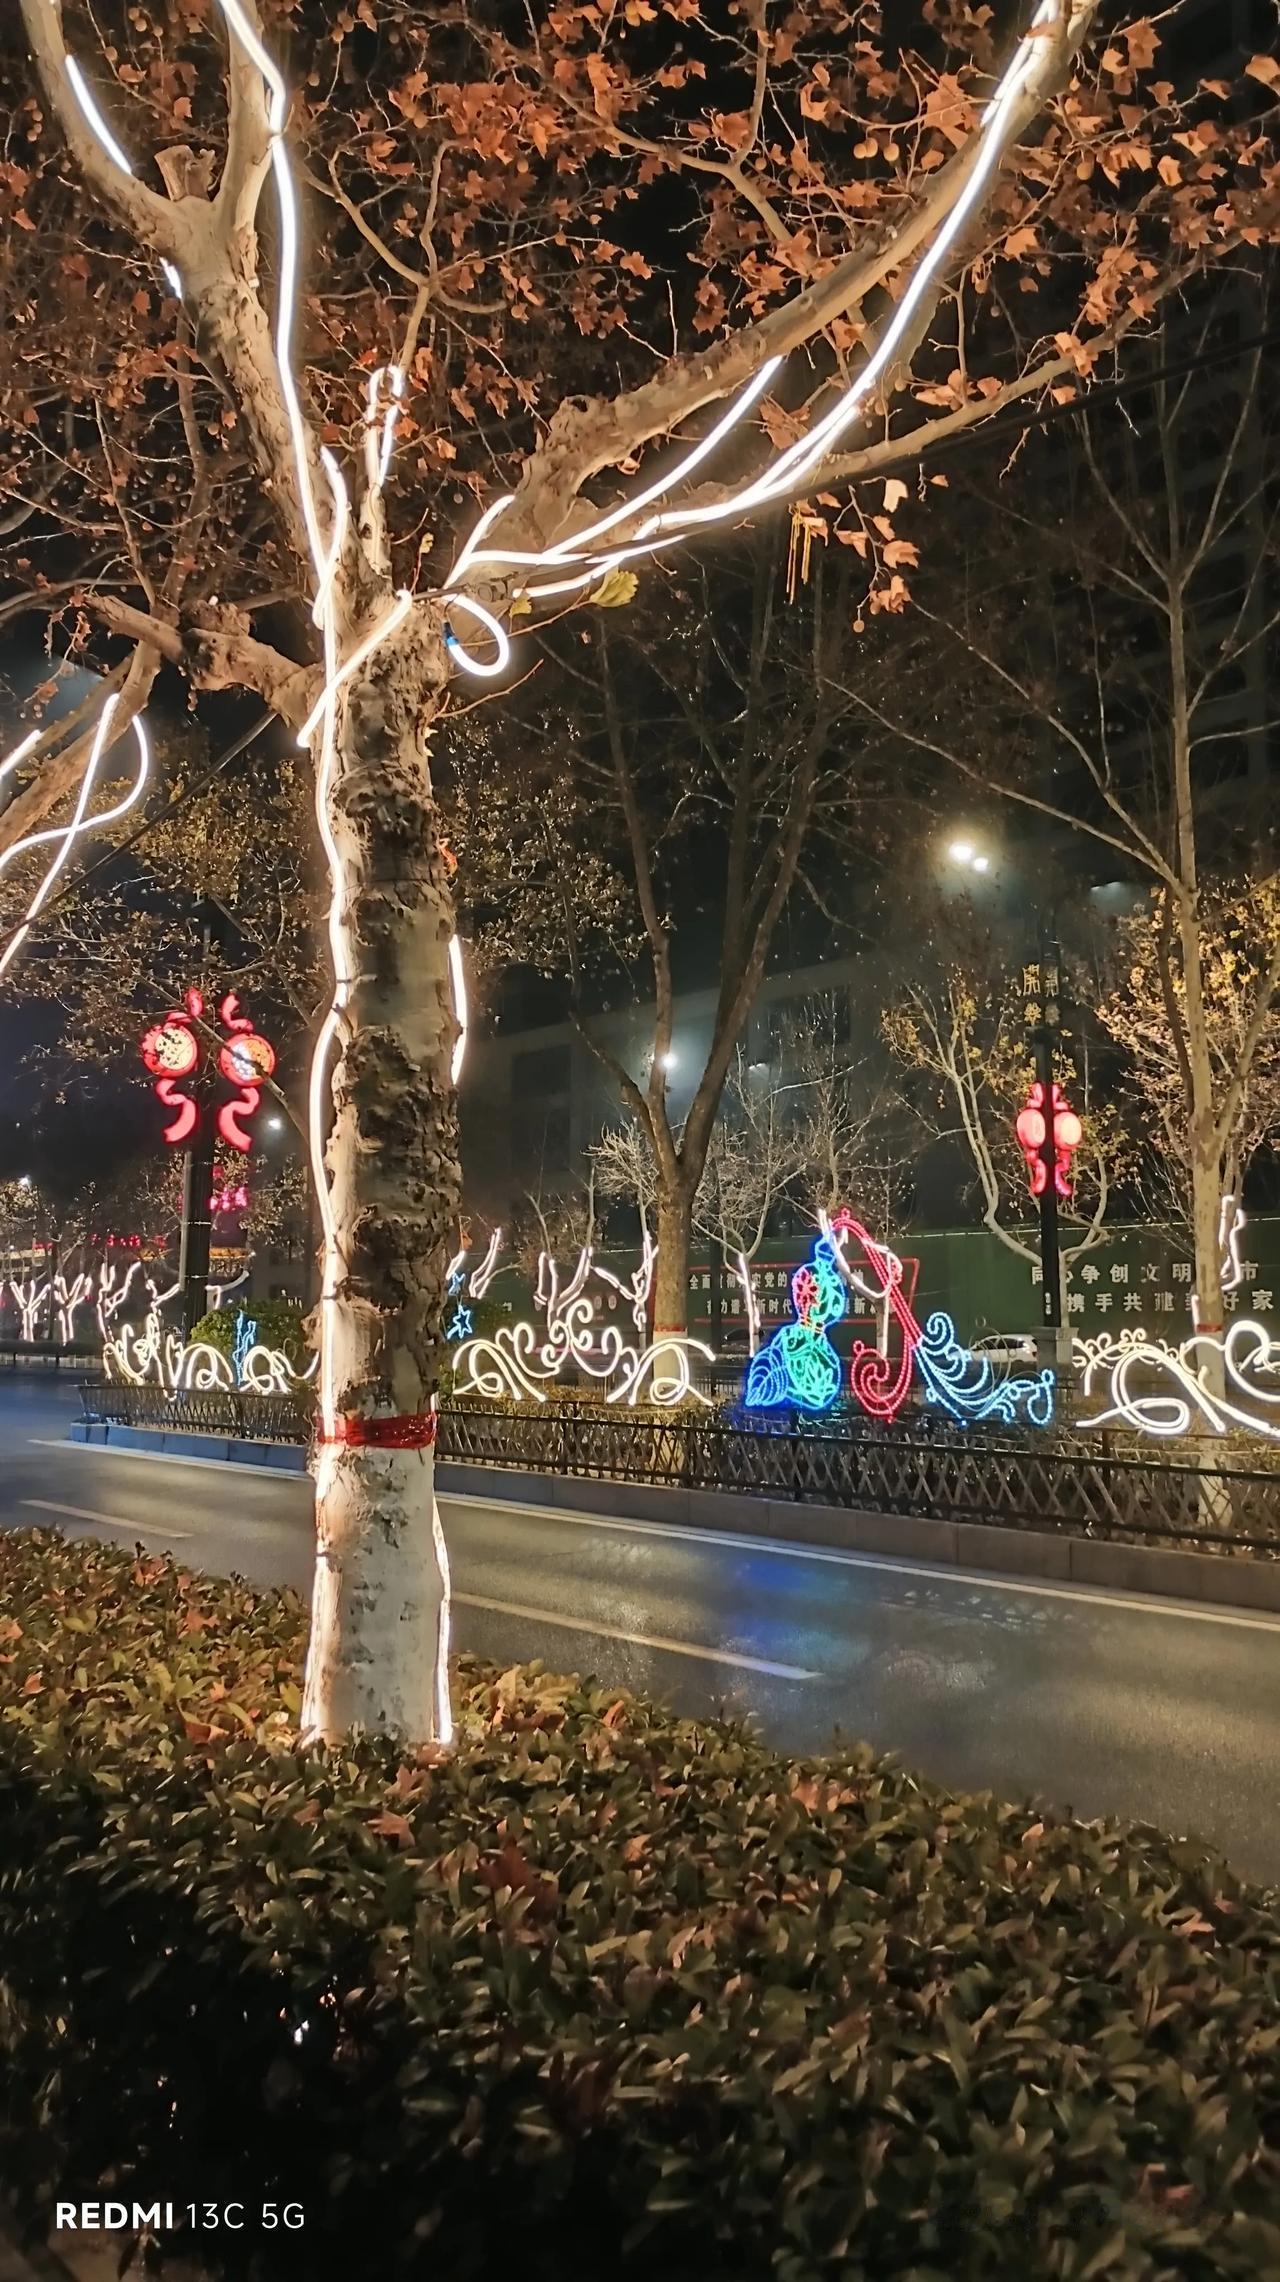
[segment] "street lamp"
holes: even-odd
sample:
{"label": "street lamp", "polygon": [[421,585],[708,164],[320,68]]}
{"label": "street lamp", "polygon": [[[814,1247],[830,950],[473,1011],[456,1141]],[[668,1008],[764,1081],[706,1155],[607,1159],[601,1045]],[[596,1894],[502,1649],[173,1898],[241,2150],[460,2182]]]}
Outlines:
{"label": "street lamp", "polygon": [[946,851],[948,859],[958,866],[980,875],[986,875],[991,870],[991,857],[969,839],[961,837],[949,843]]}

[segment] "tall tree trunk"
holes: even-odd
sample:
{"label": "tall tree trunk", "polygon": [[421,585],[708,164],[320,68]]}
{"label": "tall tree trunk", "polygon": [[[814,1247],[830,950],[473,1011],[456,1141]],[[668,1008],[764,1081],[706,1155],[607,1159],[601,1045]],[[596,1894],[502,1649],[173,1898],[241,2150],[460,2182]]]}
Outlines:
{"label": "tall tree trunk", "polygon": [[453,916],[423,740],[445,680],[445,658],[417,619],[376,653],[367,671],[343,693],[327,812],[343,879],[337,917],[338,959],[351,978],[333,1077],[334,1120],[326,1152],[335,1249],[326,1297],[322,1405],[327,1387],[331,1431],[316,1453],[317,1561],[303,1719],[307,1731],[332,1740],[355,1728],[399,1730],[415,1741],[448,1739],[448,1566],[434,1496],[431,1432],[450,1230],[456,1223],[460,1188],[450,1063],[456,1035],[448,962]]}
{"label": "tall tree trunk", "polygon": [[655,1339],[667,1334],[679,1336],[687,1335],[689,1272],[692,1229],[692,1193],[684,1179],[659,1189],[657,1205],[657,1256],[655,1270],[653,1321]]}

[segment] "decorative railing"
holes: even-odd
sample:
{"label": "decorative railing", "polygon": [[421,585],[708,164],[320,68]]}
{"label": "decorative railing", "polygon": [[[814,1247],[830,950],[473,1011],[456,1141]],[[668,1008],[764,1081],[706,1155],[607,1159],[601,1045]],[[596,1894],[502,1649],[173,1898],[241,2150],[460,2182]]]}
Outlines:
{"label": "decorative railing", "polygon": [[314,1406],[305,1387],[289,1396],[269,1396],[222,1388],[168,1390],[154,1383],[117,1385],[106,1381],[83,1383],[81,1395],[84,1418],[160,1430],[206,1434],[221,1438],[287,1444],[308,1444],[313,1430]]}
{"label": "decorative railing", "polygon": [[[809,1501],[858,1510],[969,1521],[1004,1527],[1280,1557],[1280,1470],[1251,1470],[1226,1451],[1180,1449],[1179,1458],[1050,1443],[1044,1435],[956,1428],[928,1413],[889,1426],[771,1421],[637,1412],[563,1399],[527,1411],[456,1401],[441,1413],[438,1455],[449,1462],[526,1472],[725,1492],[788,1503]],[[306,1443],[314,1414],[305,1394],[290,1398],[99,1384],[83,1389],[85,1416],[135,1425],[284,1443]]]}

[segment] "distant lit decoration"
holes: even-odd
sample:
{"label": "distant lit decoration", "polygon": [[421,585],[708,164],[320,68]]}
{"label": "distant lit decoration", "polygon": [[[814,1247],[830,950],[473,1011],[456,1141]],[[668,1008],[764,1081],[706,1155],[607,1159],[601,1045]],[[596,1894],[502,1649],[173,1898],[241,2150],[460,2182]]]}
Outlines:
{"label": "distant lit decoration", "polygon": [[95,1276],[82,1270],[69,1280],[60,1273],[54,1279],[53,1295],[58,1319],[58,1334],[60,1343],[64,1345],[74,1344],[75,1335],[74,1319],[78,1310],[93,1298],[95,1291]]}
{"label": "distant lit decoration", "polygon": [[41,1282],[34,1278],[15,1279],[9,1278],[8,1287],[19,1313],[21,1328],[20,1337],[25,1344],[37,1343],[39,1314],[48,1298],[50,1288],[48,1280]]}
{"label": "distant lit decoration", "polygon": [[916,1349],[916,1362],[928,1401],[944,1409],[958,1422],[1014,1424],[1021,1413],[1032,1426],[1048,1427],[1053,1421],[1055,1398],[1055,1373],[1046,1367],[1033,1376],[999,1376],[989,1357],[977,1357],[957,1340],[953,1320],[942,1311],[930,1314]]}
{"label": "distant lit decoration", "polygon": [[[535,1297],[543,1316],[542,1328],[528,1318],[458,1343],[454,1359],[454,1392],[494,1400],[545,1400],[545,1388],[569,1368],[600,1382],[606,1403],[634,1406],[644,1399],[664,1408],[692,1399],[709,1407],[709,1398],[692,1384],[694,1357],[713,1362],[715,1352],[703,1342],[672,1333],[647,1339],[647,1308],[657,1251],[646,1231],[641,1264],[627,1284],[595,1262],[591,1247],[582,1247],[571,1276],[563,1283],[555,1257],[545,1251],[540,1257]],[[592,1275],[631,1299],[637,1342],[629,1345],[617,1324],[599,1322],[595,1301],[586,1289]],[[451,1289],[462,1290],[462,1253],[451,1265]],[[486,1287],[496,1259],[496,1242],[492,1242],[482,1267]],[[467,1287],[477,1297],[477,1276]]]}
{"label": "distant lit decoration", "polygon": [[1033,1377],[998,1375],[989,1358],[975,1356],[958,1340],[952,1319],[943,1311],[932,1312],[923,1330],[902,1289],[902,1264],[898,1256],[872,1239],[862,1224],[845,1211],[834,1225],[858,1240],[901,1334],[901,1355],[896,1369],[888,1358],[855,1342],[850,1371],[851,1387],[856,1399],[874,1416],[892,1420],[906,1398],[914,1374],[918,1376],[926,1403],[944,1410],[958,1423],[1012,1423],[1022,1414],[1030,1424],[1046,1428],[1052,1422],[1055,1394],[1055,1374],[1046,1367]]}
{"label": "distant lit decoration", "polygon": [[144,1034],[140,1049],[144,1065],[156,1080],[155,1092],[164,1106],[176,1112],[173,1121],[164,1131],[164,1141],[171,1146],[180,1146],[191,1138],[198,1120],[198,1106],[192,1094],[182,1091],[177,1081],[190,1078],[200,1060],[200,1045],[193,1025],[204,1013],[203,995],[195,989],[186,992],[183,1009],[173,1011]]}
{"label": "distant lit decoration", "polygon": [[[1160,1439],[1185,1435],[1199,1425],[1217,1433],[1236,1431],[1280,1441],[1280,1343],[1258,1321],[1246,1319],[1234,1322],[1221,1337],[1200,1331],[1176,1347],[1150,1336],[1138,1326],[1075,1341],[1073,1349],[1084,1400],[1101,1398],[1104,1407],[1077,1421],[1083,1429],[1119,1425]],[[1220,1395],[1207,1384],[1210,1357],[1219,1359],[1225,1390]]]}
{"label": "distant lit decoration", "polygon": [[167,1392],[217,1390],[279,1396],[292,1395],[312,1380],[319,1360],[314,1356],[305,1371],[297,1371],[285,1352],[256,1342],[257,1324],[240,1315],[231,1358],[206,1341],[185,1344],[164,1326],[159,1304],[173,1292],[157,1295],[141,1328],[123,1327],[118,1337],[104,1342],[103,1361],[106,1375],[113,1383],[155,1384]]}
{"label": "distant lit decoration", "polygon": [[472,1310],[459,1301],[451,1318],[445,1323],[445,1338],[451,1342],[470,1339],[474,1333],[474,1318]]}
{"label": "distant lit decoration", "polygon": [[[840,1242],[840,1258],[844,1262],[848,1238],[852,1235],[861,1246],[872,1278],[870,1284],[856,1267],[845,1268],[856,1289],[873,1300],[883,1311],[886,1341],[882,1349],[855,1339],[851,1352],[850,1389],[858,1403],[869,1415],[890,1423],[896,1418],[911,1390],[917,1350],[923,1334],[903,1290],[903,1265],[899,1256],[878,1242],[845,1207],[829,1225]],[[888,1350],[888,1320],[896,1322],[900,1336],[900,1349],[896,1363]]]}
{"label": "distant lit decoration", "polygon": [[229,993],[223,1000],[218,1013],[229,1038],[218,1051],[218,1066],[224,1077],[241,1089],[235,1100],[223,1103],[217,1113],[217,1128],[224,1141],[243,1154],[249,1151],[253,1142],[244,1121],[258,1110],[262,1085],[272,1076],[276,1066],[276,1053],[268,1040],[254,1031],[251,1020],[240,1014],[238,996]]}
{"label": "distant lit decoration", "polygon": [[257,1343],[258,1322],[242,1312],[237,1317],[232,1355],[233,1372],[237,1383],[242,1383],[244,1362]]}
{"label": "distant lit decoration", "polygon": [[814,1241],[809,1261],[795,1270],[790,1285],[795,1321],[779,1327],[751,1358],[746,1377],[743,1400],[747,1409],[798,1409],[818,1415],[832,1408],[840,1393],[842,1370],[839,1356],[828,1335],[828,1328],[847,1314],[848,1296],[833,1234],[824,1230]]}
{"label": "distant lit decoration", "polygon": [[[849,1370],[850,1391],[862,1410],[885,1423],[894,1422],[918,1378],[925,1401],[962,1423],[1011,1422],[1021,1414],[1033,1425],[1048,1426],[1054,1413],[1054,1374],[1046,1369],[1033,1378],[999,1378],[988,1359],[976,1357],[958,1342],[952,1320],[940,1311],[931,1315],[923,1330],[903,1290],[903,1262],[888,1247],[878,1243],[846,1207],[830,1219],[823,1213],[809,1262],[796,1270],[790,1283],[797,1321],[780,1327],[750,1360],[742,1399],[746,1409],[794,1409],[818,1416],[832,1409],[841,1391],[842,1367],[827,1330],[847,1314],[850,1289],[873,1301],[887,1323],[883,1348],[854,1340]],[[900,1344],[896,1357],[888,1351],[888,1322],[897,1326]],[[861,1248],[862,1260],[849,1258],[850,1238]]]}
{"label": "distant lit decoration", "polygon": [[233,1184],[228,1181],[213,1191],[210,1198],[210,1210],[213,1215],[227,1216],[248,1210],[249,1198],[247,1185],[243,1183]]}
{"label": "distant lit decoration", "polygon": [[480,1298],[484,1296],[493,1278],[501,1246],[503,1232],[501,1226],[496,1226],[492,1231],[485,1253],[477,1267],[468,1277],[468,1293],[473,1298]]}
{"label": "distant lit decoration", "polygon": [[[1015,1121],[1016,1136],[1027,1164],[1031,1195],[1036,1198],[1042,1195],[1047,1183],[1048,1169],[1042,1154],[1046,1140],[1045,1088],[1039,1080],[1030,1087],[1026,1103]],[[1067,1201],[1072,1194],[1071,1173],[1072,1157],[1082,1142],[1083,1130],[1080,1118],[1068,1105],[1059,1085],[1055,1083],[1051,1087],[1050,1104],[1054,1157],[1053,1178],[1057,1196]]]}

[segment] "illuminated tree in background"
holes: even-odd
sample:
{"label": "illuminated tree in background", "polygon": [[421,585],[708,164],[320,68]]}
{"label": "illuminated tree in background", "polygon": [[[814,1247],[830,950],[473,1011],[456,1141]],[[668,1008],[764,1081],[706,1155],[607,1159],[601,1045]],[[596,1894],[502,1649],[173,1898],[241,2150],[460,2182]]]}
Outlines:
{"label": "illuminated tree in background", "polygon": [[[838,519],[846,486],[914,466],[921,440],[1074,387],[1188,273],[1263,224],[1271,151],[1228,98],[1149,77],[1157,36],[1143,19],[1090,48],[1099,0],[1044,0],[1023,43],[986,8],[922,9],[923,55],[881,46],[875,23],[804,0],[793,10],[637,5],[603,23],[594,7],[554,9],[536,35],[523,16],[387,5],[274,7],[264,29],[252,0],[109,0],[98,10],[19,0],[38,93],[14,88],[6,164],[5,487],[28,522],[7,543],[12,577],[83,647],[102,628],[132,646],[110,672],[116,712],[36,739],[11,777],[0,854],[71,806],[80,823],[164,660],[197,688],[253,691],[312,752],[332,893],[333,1006],[315,1058],[313,1146],[329,1089],[334,1113],[321,1180],[326,1231],[316,1593],[304,1717],[319,1734],[391,1725],[419,1738],[447,1736],[447,1567],[432,1495],[431,1415],[458,1182],[451,1082],[457,1044],[449,868],[438,830],[426,748],[454,681],[502,671],[511,612],[565,607],[683,533],[824,493]],[[870,580],[889,609],[905,597],[890,518],[867,538]],[[612,470],[627,481],[589,504],[586,489]]]}

